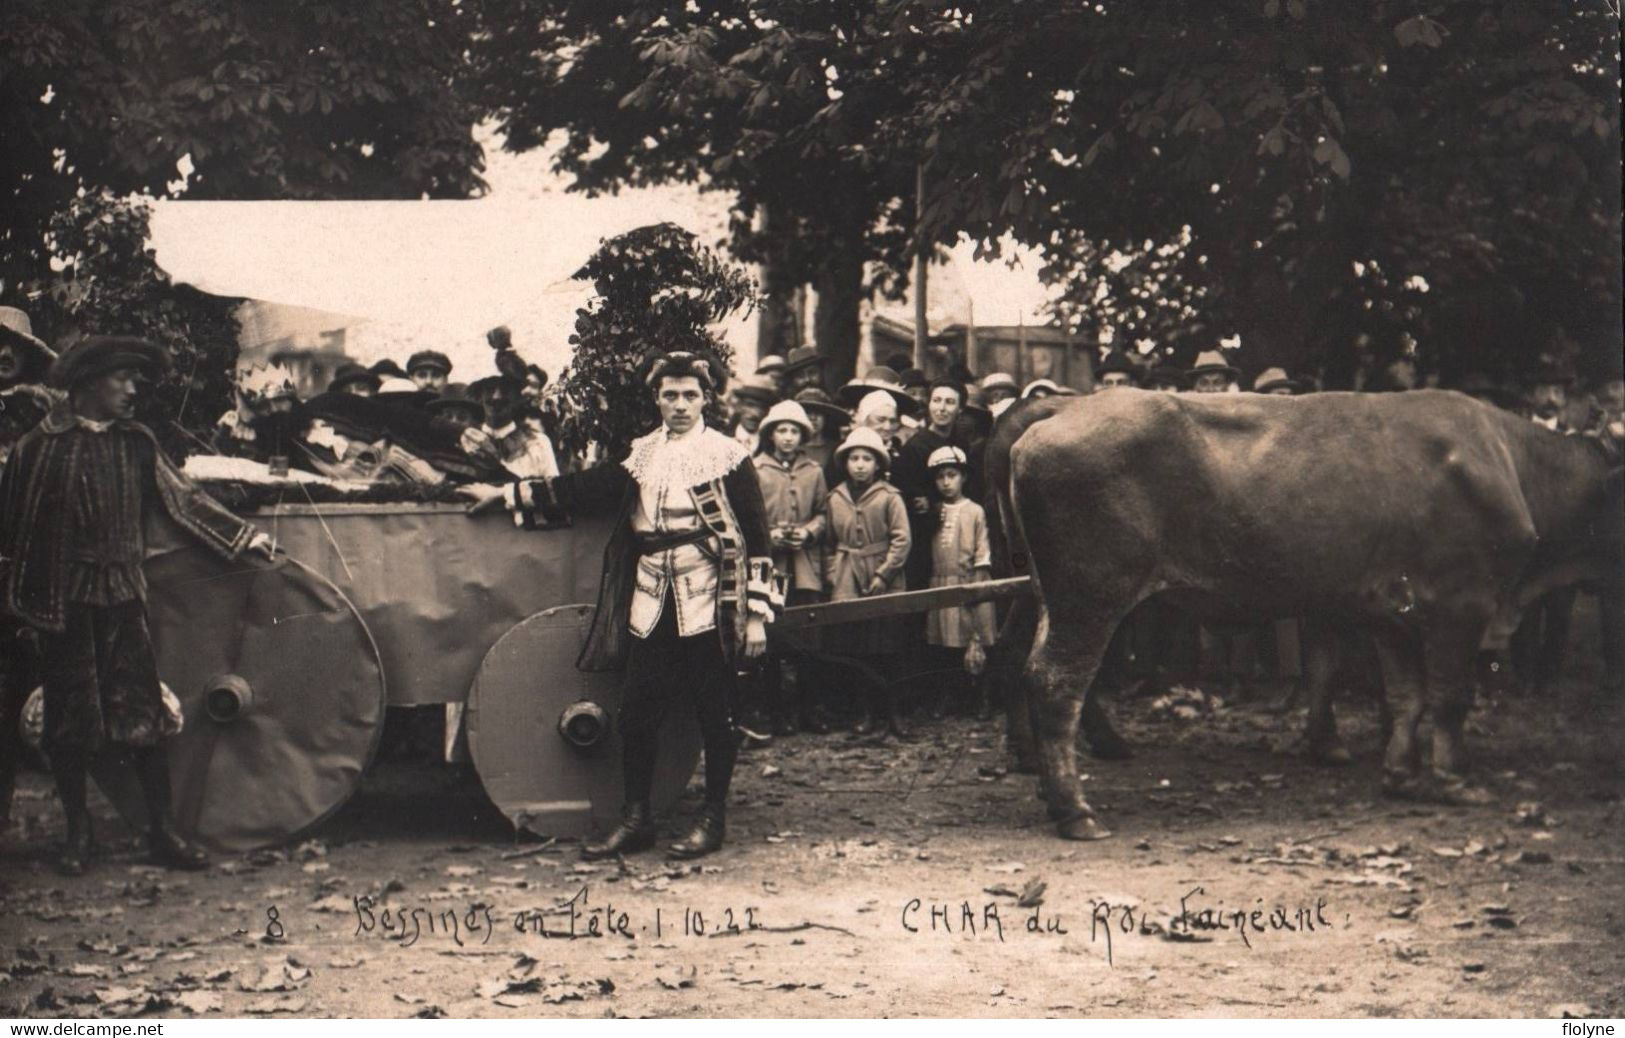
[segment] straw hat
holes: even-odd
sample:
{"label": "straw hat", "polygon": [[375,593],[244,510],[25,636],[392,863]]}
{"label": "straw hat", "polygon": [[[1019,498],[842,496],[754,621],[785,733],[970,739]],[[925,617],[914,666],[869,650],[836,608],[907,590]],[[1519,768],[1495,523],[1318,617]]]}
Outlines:
{"label": "straw hat", "polygon": [[982,379],[980,386],[984,399],[989,392],[1001,389],[1009,391],[1012,395],[1020,395],[1021,388],[1013,376],[1005,372],[991,372]]}
{"label": "straw hat", "polygon": [[783,374],[787,366],[786,360],[782,355],[770,354],[760,358],[755,374],[760,375]]}
{"label": "straw hat", "polygon": [[1020,394],[1023,399],[1030,398],[1040,391],[1046,391],[1050,394],[1057,394],[1061,393],[1061,387],[1051,379],[1045,378],[1039,378],[1027,384]]}
{"label": "straw hat", "polygon": [[856,408],[860,400],[872,391],[884,391],[895,398],[900,414],[913,414],[919,410],[919,404],[908,395],[902,379],[895,370],[884,366],[877,366],[870,369],[862,379],[853,379],[837,390],[837,399],[845,406]]}
{"label": "straw hat", "polygon": [[22,347],[25,353],[24,372],[33,367],[43,373],[57,358],[57,353],[43,341],[33,335],[31,321],[26,312],[14,307],[0,305],[0,341],[9,342]]}

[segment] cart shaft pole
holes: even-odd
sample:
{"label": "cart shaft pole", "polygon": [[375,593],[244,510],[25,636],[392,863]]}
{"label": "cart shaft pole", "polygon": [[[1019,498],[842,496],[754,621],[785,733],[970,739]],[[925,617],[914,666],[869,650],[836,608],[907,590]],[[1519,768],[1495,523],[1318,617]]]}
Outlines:
{"label": "cart shaft pole", "polygon": [[866,620],[1009,599],[1031,594],[1031,578],[1024,576],[914,591],[907,591],[862,598],[787,608],[772,626],[776,630],[797,629]]}

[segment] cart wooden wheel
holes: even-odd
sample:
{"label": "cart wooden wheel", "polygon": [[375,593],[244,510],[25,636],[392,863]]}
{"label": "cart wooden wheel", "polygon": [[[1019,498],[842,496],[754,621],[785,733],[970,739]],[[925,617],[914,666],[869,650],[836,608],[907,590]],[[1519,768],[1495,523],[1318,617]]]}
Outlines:
{"label": "cart wooden wheel", "polygon": [[[148,559],[149,617],[161,674],[183,704],[184,729],[168,742],[177,826],[186,834],[220,851],[243,851],[283,842],[326,818],[348,800],[375,752],[385,716],[385,682],[377,648],[365,623],[344,593],[319,573],[288,557],[272,563],[242,559],[230,563],[201,548],[187,548]],[[132,824],[144,825],[144,810],[132,779],[98,774],[98,784]]]}
{"label": "cart wooden wheel", "polygon": [[[591,605],[563,605],[535,614],[510,629],[488,650],[469,692],[465,720],[471,756],[488,796],[516,827],[538,835],[573,837],[607,829],[617,821],[622,803],[621,744],[615,727],[620,700],[620,674],[579,672],[574,665],[591,625],[594,609]],[[680,705],[670,711],[660,742],[653,796],[655,811],[666,811],[680,797],[698,761],[701,744],[697,719]]]}

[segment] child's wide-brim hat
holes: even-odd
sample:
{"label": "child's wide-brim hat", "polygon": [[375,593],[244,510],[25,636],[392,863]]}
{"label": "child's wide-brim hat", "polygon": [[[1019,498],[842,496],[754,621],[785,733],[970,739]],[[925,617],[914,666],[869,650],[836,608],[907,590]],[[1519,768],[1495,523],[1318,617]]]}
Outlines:
{"label": "child's wide-brim hat", "polygon": [[870,451],[877,457],[879,470],[884,471],[889,470],[890,454],[886,445],[878,433],[868,427],[859,427],[850,433],[835,452],[834,460],[838,469],[844,469],[846,457],[852,449],[864,449]]}

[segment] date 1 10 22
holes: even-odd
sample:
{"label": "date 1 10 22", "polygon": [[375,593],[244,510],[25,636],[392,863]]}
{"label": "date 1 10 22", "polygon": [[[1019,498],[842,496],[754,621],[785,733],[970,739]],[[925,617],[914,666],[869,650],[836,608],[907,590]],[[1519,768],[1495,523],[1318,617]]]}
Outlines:
{"label": "date 1 10 22", "polygon": [[719,917],[714,915],[709,921],[701,911],[688,907],[683,908],[680,919],[674,914],[669,917],[657,906],[654,916],[655,936],[660,937],[667,931],[684,936],[704,937],[708,934],[723,933],[737,933],[764,929],[764,925],[757,920],[755,907],[747,906],[737,915],[733,908],[725,908]]}

